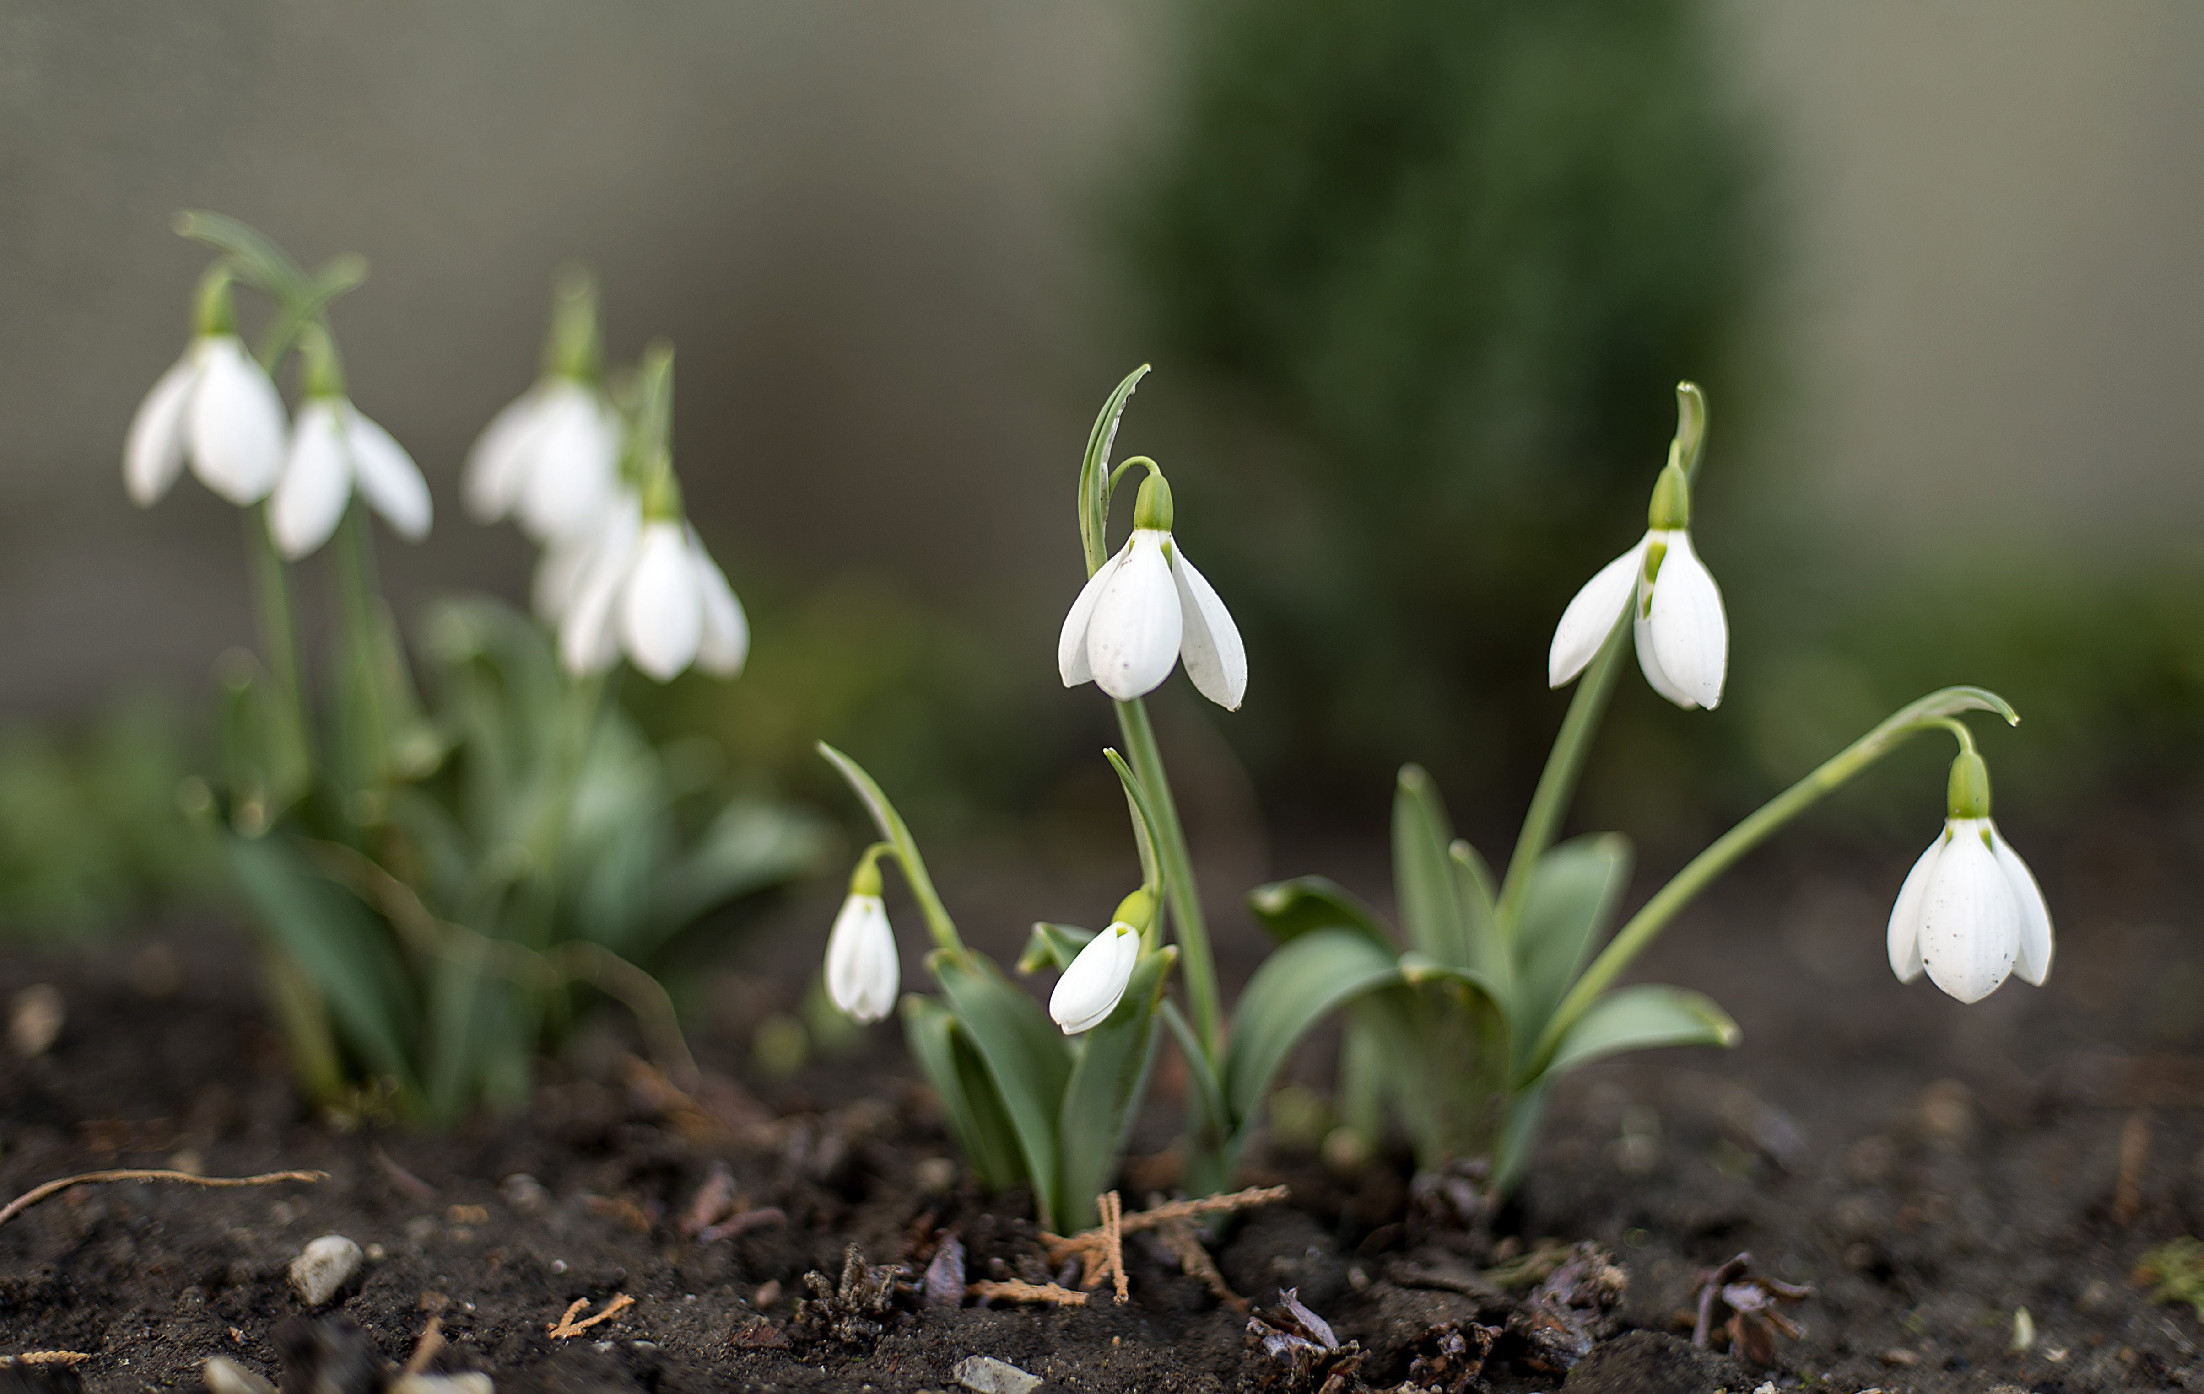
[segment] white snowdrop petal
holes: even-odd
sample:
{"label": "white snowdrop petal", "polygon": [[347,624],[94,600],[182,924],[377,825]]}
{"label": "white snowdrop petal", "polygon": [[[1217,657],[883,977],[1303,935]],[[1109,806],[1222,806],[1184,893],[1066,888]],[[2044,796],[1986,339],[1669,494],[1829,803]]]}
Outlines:
{"label": "white snowdrop petal", "polygon": [[732,678],[740,674],[747,657],[749,634],[746,614],[723,571],[715,564],[691,526],[688,532],[690,560],[701,604],[703,622],[696,662],[704,671],[723,678]]}
{"label": "white snowdrop petal", "polygon": [[1911,983],[1921,976],[1923,969],[1920,945],[1920,931],[1927,890],[1939,854],[1946,845],[1946,837],[1940,832],[1915,863],[1902,884],[1888,923],[1887,944],[1891,969],[1901,983]]}
{"label": "white snowdrop petal", "polygon": [[645,523],[632,567],[620,600],[619,626],[622,644],[636,668],[660,682],[670,680],[694,661],[702,638],[703,606],[681,525],[667,521]]}
{"label": "white snowdrop petal", "polygon": [[1595,656],[1635,593],[1646,542],[1642,539],[1635,546],[1600,569],[1569,602],[1557,626],[1549,654],[1549,687],[1559,688],[1577,677]]}
{"label": "white snowdrop petal", "polygon": [[192,469],[215,493],[241,506],[260,501],[275,487],[282,469],[285,443],[285,415],[282,401],[268,375],[233,336],[216,336],[199,342],[200,377],[186,407],[185,422]]}
{"label": "white snowdrop petal", "polygon": [[1097,598],[1087,632],[1087,658],[1095,683],[1115,700],[1128,701],[1150,692],[1163,681],[1177,661],[1183,630],[1183,618],[1175,581],[1162,548],[1169,535],[1157,529],[1135,529],[1122,561]]}
{"label": "white snowdrop petal", "polygon": [[623,497],[589,542],[569,602],[560,617],[560,650],[562,665],[577,677],[608,669],[619,655],[619,636],[616,609],[631,564],[640,527],[639,512],[632,497]]}
{"label": "white snowdrop petal", "polygon": [[1991,828],[1992,850],[2015,901],[2020,917],[2018,951],[2014,971],[2026,981],[2039,987],[2046,981],[2053,957],[2054,935],[2047,904],[2038,884],[2026,864],[1995,829]]}
{"label": "white snowdrop petal", "polygon": [[1092,615],[1103,591],[1129,551],[1128,545],[1106,560],[1088,580],[1077,595],[1060,631],[1059,646],[1059,672],[1064,687],[1073,687],[1092,680],[1093,675],[1087,658],[1087,638]]}
{"label": "white snowdrop petal", "polygon": [[900,983],[899,957],[883,902],[878,896],[853,894],[846,899],[830,930],[825,967],[828,996],[838,1009],[860,1022],[871,1023],[886,1017],[893,1008]]}
{"label": "white snowdrop petal", "polygon": [[1668,533],[1668,551],[1653,583],[1649,622],[1655,657],[1662,672],[1698,705],[1711,710],[1719,705],[1726,677],[1728,628],[1719,590],[1710,572],[1696,554],[1687,531]]}
{"label": "white snowdrop petal", "polygon": [[370,506],[407,540],[418,541],[427,536],[433,519],[433,503],[427,484],[411,455],[382,427],[353,408],[346,413],[346,431],[357,487]]}
{"label": "white snowdrop petal", "polygon": [[528,441],[541,424],[541,393],[533,388],[498,411],[471,447],[463,465],[462,492],[466,510],[477,522],[488,523],[502,519],[513,507],[521,485]]}
{"label": "white snowdrop petal", "polygon": [[340,523],[351,494],[353,476],[337,402],[325,398],[309,400],[299,412],[279,481],[270,504],[269,527],[281,552],[293,561],[306,556],[325,543]]}
{"label": "white snowdrop petal", "polygon": [[1087,944],[1065,970],[1051,995],[1049,1012],[1065,1035],[1081,1034],[1105,1021],[1121,1001],[1139,956],[1140,940],[1138,932],[1122,921],[1111,925]]}
{"label": "white snowdrop petal", "polygon": [[125,440],[125,486],[133,502],[146,507],[164,496],[182,470],[185,456],[184,416],[197,372],[188,356],[165,371],[144,398],[133,417]]}
{"label": "white snowdrop petal", "polygon": [[556,624],[566,611],[586,575],[593,556],[593,539],[586,537],[578,540],[562,540],[544,548],[536,565],[531,585],[531,605],[537,616],[547,623]]}
{"label": "white snowdrop petal", "polygon": [[1214,589],[1191,563],[1174,539],[1171,548],[1171,563],[1182,611],[1180,655],[1188,675],[1200,693],[1227,710],[1238,710],[1244,698],[1248,668],[1244,644],[1234,621]]}
{"label": "white snowdrop petal", "polygon": [[1633,642],[1641,671],[1652,688],[1665,699],[1686,710],[1694,709],[1699,705],[1688,692],[1674,682],[1660,667],[1652,639],[1650,622],[1643,612],[1642,602],[1637,616],[1633,622]]}
{"label": "white snowdrop petal", "polygon": [[545,389],[541,426],[526,444],[516,508],[521,523],[541,542],[571,536],[594,525],[612,499],[617,483],[618,433],[608,414],[586,389],[563,381]]}
{"label": "white snowdrop petal", "polygon": [[1925,972],[1938,987],[1962,1002],[1976,1002],[1998,988],[2010,972],[2018,951],[2020,911],[1994,854],[1985,841],[1987,820],[1954,819],[1950,824],[1951,840],[1938,858],[1925,895],[1920,943]]}

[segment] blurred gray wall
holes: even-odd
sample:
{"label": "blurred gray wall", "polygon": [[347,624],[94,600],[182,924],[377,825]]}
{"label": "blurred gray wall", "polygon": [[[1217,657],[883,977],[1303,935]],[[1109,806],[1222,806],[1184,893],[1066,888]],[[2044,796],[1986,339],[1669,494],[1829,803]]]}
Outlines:
{"label": "blurred gray wall", "polygon": [[[482,420],[530,379],[551,269],[575,257],[601,273],[613,350],[629,357],[658,332],[680,346],[677,457],[699,518],[733,567],[807,583],[856,566],[896,576],[1044,642],[1077,574],[1067,532],[1066,475],[1098,396],[1130,362],[1091,208],[1099,182],[1169,104],[1170,6],[994,0],[742,3],[39,4],[0,3],[0,713],[50,709],[136,680],[196,681],[218,646],[248,637],[234,514],[190,483],[143,515],[119,489],[119,443],[136,400],[183,344],[189,286],[204,258],[167,230],[177,207],[215,207],[259,224],[309,261],[354,248],[376,273],[338,312],[357,401],[416,450],[443,510],[426,548],[383,548],[401,599],[459,583],[520,592],[528,555],[515,536],[456,516],[456,465]],[[1949,526],[2016,540],[2077,537],[2111,551],[2190,535],[2204,518],[2203,434],[2204,8],[2192,4],[1722,0],[1741,100],[1764,119],[1796,256],[1769,337],[1795,385],[1769,477],[1900,560],[1932,549]]]}

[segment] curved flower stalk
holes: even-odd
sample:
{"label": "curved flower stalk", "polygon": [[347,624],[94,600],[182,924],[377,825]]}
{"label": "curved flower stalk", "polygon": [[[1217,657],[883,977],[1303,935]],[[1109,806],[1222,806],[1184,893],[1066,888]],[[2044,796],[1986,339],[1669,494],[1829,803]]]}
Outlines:
{"label": "curved flower stalk", "polygon": [[409,542],[427,537],[434,509],[429,489],[412,457],[385,429],[358,411],[347,397],[333,341],[319,326],[310,326],[302,337],[306,394],[294,425],[281,476],[270,501],[270,528],[285,557],[294,561],[317,550],[335,532],[354,491]]}
{"label": "curved flower stalk", "polygon": [[275,487],[283,466],[285,416],[282,401],[266,369],[252,355],[238,335],[231,286],[235,272],[221,262],[202,281],[197,298],[195,335],[182,358],[158,379],[132,418],[125,444],[125,482],[132,500],[147,507],[165,495],[187,463],[208,489],[240,507],[258,503]]}
{"label": "curved flower stalk", "polygon": [[635,487],[620,489],[592,534],[570,542],[581,550],[559,560],[564,573],[552,598],[557,607],[561,660],[569,672],[582,677],[607,670],[624,654],[642,672],[663,683],[694,665],[715,676],[734,677],[747,657],[749,634],[746,616],[729,583],[685,518],[669,452],[673,351],[661,345],[647,354],[642,373],[643,405],[628,455]]}
{"label": "curved flower stalk", "polygon": [[1925,972],[1938,987],[1961,1002],[1975,1002],[1999,988],[2010,972],[2039,987],[2047,980],[2053,951],[2053,931],[2047,904],[2031,872],[1991,821],[1988,772],[1968,736],[1962,736],[1963,747],[1951,770],[1945,827],[1915,864],[1902,885],[1887,927],[1891,967],[1901,982],[1913,982]]}
{"label": "curved flower stalk", "polygon": [[602,352],[598,331],[594,283],[582,272],[570,272],[559,283],[541,378],[525,393],[497,413],[470,451],[463,472],[463,494],[470,514],[486,524],[512,515],[531,536],[548,547],[591,531],[613,503],[618,484],[623,432],[622,421],[600,385]]}
{"label": "curved flower stalk", "polygon": [[1679,425],[1650,507],[1647,539],[1601,572],[1571,604],[1556,635],[1548,676],[1556,685],[1582,676],[1502,880],[1496,884],[1482,857],[1455,836],[1428,776],[1412,765],[1401,772],[1392,825],[1399,936],[1359,899],[1320,877],[1277,883],[1252,893],[1250,907],[1287,948],[1325,937],[1364,962],[1364,984],[1338,998],[1349,1010],[1341,1114],[1366,1134],[1390,1111],[1408,1132],[1424,1166],[1464,1157],[1485,1160],[1494,1190],[1510,1187],[1526,1162],[1550,1082],[1575,1066],[1615,1053],[1671,1045],[1734,1045],[1738,1028],[1718,1006],[1694,991],[1647,984],[1616,986],[1623,971],[1708,883],[1799,815],[1915,735],[1945,730],[1961,743],[1948,793],[1948,827],[1910,875],[1889,924],[1890,960],[1901,979],[1926,971],[1952,995],[1971,1001],[1992,990],[2012,967],[2039,981],[2051,958],[2050,918],[2031,876],[1989,824],[1988,777],[1961,714],[1984,710],[2018,723],[2004,699],[1977,687],[1947,687],[1903,708],[1714,841],[1607,937],[1630,876],[1629,843],[1611,834],[1553,843],[1616,677],[1624,644],[1633,642],[1651,685],[1681,707],[1716,705],[1727,663],[1719,594],[1689,548],[1689,492],[1707,430],[1704,397],[1689,382],[1679,387]]}

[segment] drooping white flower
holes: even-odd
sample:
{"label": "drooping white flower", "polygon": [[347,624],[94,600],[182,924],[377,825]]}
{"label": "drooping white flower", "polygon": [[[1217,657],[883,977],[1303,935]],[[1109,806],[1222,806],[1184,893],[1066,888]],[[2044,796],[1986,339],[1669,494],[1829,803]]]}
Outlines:
{"label": "drooping white flower", "polygon": [[551,544],[588,530],[613,502],[617,487],[622,428],[618,414],[593,387],[567,377],[547,377],[497,414],[470,450],[463,472],[463,494],[470,513],[485,524],[512,515],[536,540]]}
{"label": "drooping white flower", "polygon": [[336,529],[355,486],[366,503],[409,540],[420,541],[430,529],[434,509],[428,487],[412,457],[382,427],[362,414],[344,396],[311,396],[300,409],[270,509],[270,528],[284,555],[295,560],[319,548]]}
{"label": "drooping white flower", "polygon": [[[885,1018],[894,1007],[900,982],[900,960],[883,901],[878,892],[878,875],[873,871],[871,878],[874,889],[869,893],[853,889],[839,910],[830,932],[825,963],[825,981],[830,1000],[841,1011],[860,1022],[869,1023]],[[869,862],[860,865],[860,875],[871,870]]]}
{"label": "drooping white flower", "polygon": [[2036,986],[2046,981],[2053,954],[2053,933],[2047,904],[2030,870],[1999,833],[1989,815],[1987,772],[1979,757],[1969,749],[1954,762],[1948,815],[1943,831],[1916,862],[1901,887],[1888,924],[1887,946],[1892,969],[1901,982],[1912,982],[1925,971],[1937,986],[1962,1002],[1975,1002],[1996,989],[2012,971]]}
{"label": "drooping white flower", "polygon": [[194,474],[211,490],[240,507],[257,503],[275,487],[283,463],[285,414],[281,398],[269,376],[233,332],[202,332],[147,394],[131,422],[125,445],[125,481],[132,500],[147,507],[166,494],[188,461]]}
{"label": "drooping white flower", "polygon": [[738,675],[747,656],[749,637],[746,615],[725,576],[710,557],[693,528],[676,518],[645,519],[632,495],[622,494],[576,566],[578,572],[559,619],[561,661],[577,676],[605,670],[624,652],[640,671],[666,682],[693,664],[718,677]]}
{"label": "drooping white flower", "polygon": [[1686,709],[1718,706],[1726,679],[1728,626],[1718,586],[1693,547],[1688,527],[1688,487],[1682,469],[1673,462],[1664,468],[1650,508],[1650,529],[1633,548],[1602,568],[1572,599],[1556,628],[1549,655],[1549,685],[1557,688],[1576,678],[1598,653],[1626,606],[1631,607],[1634,642],[1640,666],[1650,685],[1665,698]]}
{"label": "drooping white flower", "polygon": [[1049,1012],[1066,1036],[1086,1032],[1107,1019],[1121,1002],[1141,953],[1140,932],[1127,922],[1117,921],[1089,941],[1063,973],[1051,995]]}
{"label": "drooping white flower", "polygon": [[1112,698],[1128,702],[1156,688],[1182,659],[1188,675],[1202,695],[1231,711],[1241,706],[1247,683],[1246,653],[1239,631],[1215,590],[1185,556],[1172,535],[1170,494],[1160,475],[1151,475],[1140,487],[1133,530],[1122,549],[1095,571],[1074,601],[1059,635],[1059,672],[1065,687],[1092,681]]}

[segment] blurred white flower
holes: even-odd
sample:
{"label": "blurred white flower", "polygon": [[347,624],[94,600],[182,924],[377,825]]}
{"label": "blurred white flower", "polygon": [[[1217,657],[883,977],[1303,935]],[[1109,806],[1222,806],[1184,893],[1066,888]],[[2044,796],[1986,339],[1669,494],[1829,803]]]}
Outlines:
{"label": "blurred white flower", "polygon": [[284,554],[295,561],[320,547],[336,529],[355,486],[368,505],[410,541],[420,541],[430,530],[433,510],[429,489],[412,457],[383,428],[362,414],[343,396],[313,396],[300,409],[270,511],[270,529]]}
{"label": "blurred white flower", "polygon": [[1065,1035],[1078,1035],[1102,1023],[1114,1012],[1126,990],[1141,952],[1140,933],[1129,924],[1119,920],[1091,939],[1062,974],[1050,998],[1049,1011]]}
{"label": "blurred white flower", "polygon": [[1941,834],[1918,859],[1902,886],[1888,924],[1888,950],[1892,969],[1901,982],[1914,982],[1925,970],[1935,985],[1962,1002],[1976,1002],[1996,989],[2012,971],[2036,986],[2046,981],[2053,953],[2053,933],[2047,905],[2031,872],[1987,817],[1949,817]]}
{"label": "blurred white flower", "polygon": [[1066,688],[1091,681],[1117,701],[1131,701],[1158,687],[1180,659],[1197,689],[1216,704],[1235,711],[1243,702],[1247,680],[1246,654],[1239,631],[1215,590],[1189,561],[1172,536],[1169,493],[1160,476],[1152,476],[1141,485],[1134,529],[1121,550],[1097,569],[1075,599],[1059,635],[1059,672]]}
{"label": "blurred white flower", "polygon": [[1557,627],[1549,653],[1549,685],[1558,688],[1576,678],[1598,653],[1626,606],[1631,606],[1636,651],[1643,674],[1658,693],[1682,708],[1715,708],[1721,699],[1727,668],[1727,624],[1719,589],[1693,547],[1688,527],[1688,487],[1680,466],[1666,466],[1654,494],[1648,532],[1632,549],[1605,566],[1572,598]]}
{"label": "blurred white flower", "polygon": [[550,375],[499,412],[471,448],[463,472],[463,493],[469,513],[485,524],[512,515],[537,541],[552,544],[590,530],[612,505],[617,489],[623,426],[617,413],[596,389],[572,378]]}
{"label": "blurred white flower", "polygon": [[187,461],[205,486],[240,507],[257,503],[275,487],[283,462],[285,415],[281,398],[268,375],[232,331],[198,334],[177,364],[162,375],[141,403],[130,425],[125,446],[125,480],[130,497],[141,506],[150,506],[169,491]]}
{"label": "blurred white flower", "polygon": [[746,658],[749,639],[746,615],[723,573],[711,559],[692,526],[673,518],[644,519],[637,500],[623,492],[581,556],[561,563],[575,568],[559,617],[561,659],[569,671],[579,675],[604,671],[624,652],[640,671],[665,682],[693,664],[721,678],[738,675]]}
{"label": "blurred white flower", "polygon": [[[825,962],[825,979],[829,998],[838,1009],[861,1023],[872,1023],[885,1017],[894,1007],[900,981],[899,956],[881,896],[877,892],[878,877],[874,873],[872,893],[852,890],[837,915],[830,933]],[[860,867],[861,874],[871,870],[869,862]]]}

